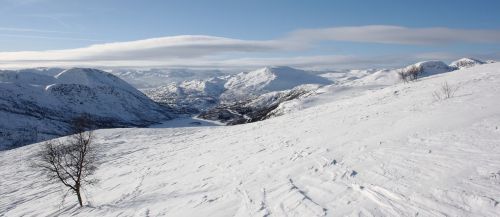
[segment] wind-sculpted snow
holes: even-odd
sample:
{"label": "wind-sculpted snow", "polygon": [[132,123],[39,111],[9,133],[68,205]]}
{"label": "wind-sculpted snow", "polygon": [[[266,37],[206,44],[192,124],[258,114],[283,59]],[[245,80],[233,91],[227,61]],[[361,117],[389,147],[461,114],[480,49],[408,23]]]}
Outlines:
{"label": "wind-sculpted snow", "polygon": [[[80,209],[74,197],[69,196],[61,203],[64,190],[59,184],[48,184],[39,178],[41,174],[30,166],[30,160],[42,144],[35,144],[0,153],[0,216],[246,216],[500,216],[500,100],[500,64],[490,64],[431,76],[416,81],[360,91],[347,97],[317,100],[315,105],[271,119],[246,125],[153,129],[121,129],[97,130],[96,136],[101,152],[102,165],[95,175],[101,182],[97,185],[85,189],[87,205]],[[453,98],[437,101],[432,94],[445,82],[458,88]],[[323,89],[324,94],[334,96],[334,89]]]}
{"label": "wind-sculpted snow", "polygon": [[115,76],[99,70],[74,68],[62,71],[56,77],[28,71],[0,71],[0,135],[0,149],[10,148],[62,135],[68,133],[68,123],[74,118],[83,114],[89,115],[95,120],[97,127],[111,127],[142,126],[168,119],[169,115],[164,109],[148,98],[141,92]]}

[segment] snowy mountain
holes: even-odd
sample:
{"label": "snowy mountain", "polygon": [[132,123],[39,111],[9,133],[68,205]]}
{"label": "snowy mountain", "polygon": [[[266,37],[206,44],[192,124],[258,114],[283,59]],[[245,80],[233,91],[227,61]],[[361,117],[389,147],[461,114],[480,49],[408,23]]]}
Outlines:
{"label": "snowy mountain", "polygon": [[333,101],[341,99],[346,99],[358,96],[367,92],[394,85],[404,82],[399,74],[408,72],[410,70],[417,70],[419,78],[435,75],[452,71],[457,69],[451,67],[440,61],[423,61],[400,68],[396,69],[370,70],[350,70],[340,74],[334,73],[330,73],[321,75],[333,79],[337,78],[340,80],[333,84],[324,86],[317,90],[313,98],[302,98],[286,101],[282,103],[273,110],[268,113],[268,118],[280,116],[292,112],[315,106],[318,104],[318,101]]}
{"label": "snowy mountain", "polygon": [[288,67],[268,67],[248,72],[244,72],[231,76],[223,76],[202,80],[194,80],[171,84],[153,89],[143,90],[145,94],[154,100],[162,104],[167,105],[181,111],[196,113],[206,111],[220,105],[224,107],[231,105],[241,105],[262,95],[268,93],[290,90],[298,86],[306,84],[316,84],[323,85],[332,83],[332,81],[305,71]]}
{"label": "snowy mountain", "polygon": [[[97,142],[102,149],[101,165],[94,176],[101,182],[85,189],[85,199],[89,204],[80,209],[74,197],[69,196],[61,203],[64,191],[59,183],[47,184],[38,178],[41,174],[27,163],[35,154],[42,144],[35,144],[0,153],[0,216],[287,216],[500,216],[500,100],[500,62],[434,75],[412,82],[356,91],[348,94],[340,89],[324,87],[321,94],[305,98],[315,105],[278,117],[245,125],[155,129],[113,129],[96,131]],[[454,97],[439,101],[433,95],[445,83],[458,88]]]}
{"label": "snowy mountain", "polygon": [[56,67],[48,68],[44,67],[41,67],[37,68],[32,68],[16,70],[22,73],[24,72],[40,74],[42,75],[55,76],[65,70],[66,69],[60,68],[54,68]]}
{"label": "snowy mountain", "polygon": [[225,85],[226,91],[221,96],[221,100],[224,102],[230,102],[242,100],[258,96],[265,93],[276,91],[288,90],[300,85],[307,84],[319,84],[324,85],[333,83],[330,80],[303,70],[296,69],[289,67],[266,67],[253,71],[240,73],[230,78]]}
{"label": "snowy mountain", "polygon": [[[346,93],[356,93],[360,90],[378,88],[403,82],[400,77],[400,73],[414,68],[419,70],[418,77],[423,77],[456,70],[440,61],[422,61],[400,69],[380,70],[371,69],[365,70],[346,70],[342,71],[316,74],[301,70],[288,67],[269,67],[213,80],[196,80],[168,86],[145,91],[148,96],[158,102],[176,108],[179,113],[202,113],[197,117],[205,119],[217,121],[232,125],[253,122],[281,115],[287,112],[301,108],[301,103],[296,103],[295,100],[304,101],[307,96],[316,95],[317,85],[324,86],[319,92],[335,89],[343,94],[336,94],[336,98]],[[299,87],[305,84],[318,84],[314,85]]]}
{"label": "snowy mountain", "polygon": [[220,77],[216,77],[211,79],[184,81],[180,83],[172,83],[166,86],[163,86],[151,89],[143,90],[143,92],[156,102],[174,109],[180,113],[198,113],[204,110],[209,109],[215,106],[219,103],[219,97],[224,91],[224,85],[228,78]]}
{"label": "snowy mountain", "polygon": [[230,74],[229,72],[224,72],[217,70],[206,70],[184,69],[110,69],[112,70],[106,70],[131,84],[135,87],[140,89],[155,88],[168,85],[172,83],[180,83],[185,81],[198,80],[202,80],[209,79],[215,77],[224,76]]}
{"label": "snowy mountain", "polygon": [[460,69],[469,68],[478,65],[484,64],[487,62],[483,62],[483,61],[471,58],[463,58],[452,62],[449,66],[453,68]]}
{"label": "snowy mountain", "polygon": [[316,84],[308,84],[304,85],[298,86],[289,90],[269,92],[261,95],[255,98],[250,98],[245,101],[239,101],[232,104],[221,104],[214,108],[202,112],[198,117],[203,119],[217,121],[231,125],[249,123],[264,120],[270,117],[269,114],[282,103],[287,101],[304,98],[315,94],[315,91],[321,86]]}
{"label": "snowy mountain", "polygon": [[404,70],[408,70],[409,68],[416,67],[420,68],[421,77],[422,76],[427,76],[448,72],[453,71],[454,69],[448,66],[448,65],[441,61],[422,61],[424,62],[419,62],[415,64],[405,67]]}
{"label": "snowy mountain", "polygon": [[25,70],[15,71],[0,71],[0,132],[2,136],[0,140],[0,149],[27,144],[31,142],[68,134],[68,123],[79,115],[88,114],[95,120],[97,127],[143,126],[170,118],[164,108],[158,105],[132,86],[115,76],[100,70],[80,68],[72,68],[61,72],[55,76],[45,75],[36,71]]}
{"label": "snowy mountain", "polygon": [[381,70],[374,69],[370,69],[360,70],[351,69],[349,70],[345,70],[330,72],[322,73],[318,75],[325,78],[326,78],[330,80],[336,84],[341,84],[353,81],[374,73]]}
{"label": "snowy mountain", "polygon": [[424,61],[413,64],[409,65],[405,67],[396,69],[387,69],[376,71],[373,73],[365,76],[358,79],[353,79],[350,85],[363,86],[370,86],[368,85],[377,86],[382,86],[393,85],[402,82],[400,75],[400,73],[405,73],[412,69],[418,69],[418,77],[424,77],[437,74],[448,72],[456,70],[441,61]]}

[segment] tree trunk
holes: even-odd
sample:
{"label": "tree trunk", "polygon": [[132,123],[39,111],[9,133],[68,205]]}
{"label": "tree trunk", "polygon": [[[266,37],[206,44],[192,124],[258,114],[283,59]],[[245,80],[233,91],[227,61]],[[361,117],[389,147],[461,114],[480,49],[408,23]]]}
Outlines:
{"label": "tree trunk", "polygon": [[82,199],[81,196],[79,187],[76,191],[77,197],[78,197],[78,201],[80,205],[81,208],[83,205]]}

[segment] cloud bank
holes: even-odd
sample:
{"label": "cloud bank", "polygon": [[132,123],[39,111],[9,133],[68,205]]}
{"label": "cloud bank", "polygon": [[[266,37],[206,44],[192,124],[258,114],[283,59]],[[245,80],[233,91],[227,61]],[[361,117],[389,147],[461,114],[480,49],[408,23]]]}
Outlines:
{"label": "cloud bank", "polygon": [[[254,55],[285,53],[289,51],[296,51],[307,50],[320,42],[329,41],[368,43],[423,45],[428,45],[458,43],[481,44],[479,43],[500,44],[500,30],[487,30],[477,29],[473,30],[442,28],[412,28],[396,26],[373,25],[375,26],[360,26],[297,30],[281,38],[269,40],[245,40],[221,37],[200,35],[186,35],[156,38],[135,41],[98,44],[82,48],[59,50],[8,52],[0,52],[0,68],[10,68],[44,66],[76,66],[125,67],[129,66],[138,67],[159,66],[172,67],[176,66],[183,67],[195,66],[214,67],[233,67],[237,65],[300,65],[307,66],[331,64],[356,63],[356,61],[367,62],[360,57],[332,55],[308,57],[294,57],[280,58],[279,56],[270,58],[262,58],[250,57]],[[244,58],[233,58],[233,54],[249,56]]]}
{"label": "cloud bank", "polygon": [[500,43],[500,30],[471,30],[461,29],[439,28],[410,28],[398,26],[373,25],[371,26],[339,27],[319,29],[309,29],[299,30],[291,33],[288,39],[289,40],[307,43],[311,43],[319,41],[325,41],[329,40],[334,41],[363,42],[368,43],[400,44],[421,45],[427,45],[447,43]]}

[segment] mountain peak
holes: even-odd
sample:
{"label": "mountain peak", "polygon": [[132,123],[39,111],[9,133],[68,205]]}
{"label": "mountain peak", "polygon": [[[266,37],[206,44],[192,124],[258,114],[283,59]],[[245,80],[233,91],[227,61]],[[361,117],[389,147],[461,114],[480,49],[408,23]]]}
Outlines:
{"label": "mountain peak", "polygon": [[132,91],[136,91],[134,87],[129,84],[121,79],[107,72],[101,70],[90,68],[72,68],[65,70],[55,76],[58,83],[65,84],[79,84],[91,87],[104,86],[111,86],[123,89]]}
{"label": "mountain peak", "polygon": [[[32,70],[16,71],[4,71],[0,73],[0,102],[2,102],[2,112],[0,112],[0,119],[6,121],[0,122],[0,129],[8,133],[0,139],[0,149],[17,146],[39,141],[45,139],[52,138],[57,135],[65,135],[69,133],[68,123],[74,118],[82,114],[87,114],[91,116],[97,127],[111,127],[140,126],[155,123],[160,120],[169,119],[171,114],[158,105],[139,91],[121,79],[101,70],[85,68],[73,68],[63,71],[54,77],[37,73]],[[30,129],[27,134],[23,129]],[[36,137],[29,133],[36,132]]]}
{"label": "mountain peak", "polygon": [[271,91],[279,91],[293,88],[303,84],[329,84],[332,82],[327,79],[308,72],[306,71],[286,66],[270,66],[244,73],[241,73],[233,77],[226,83],[225,87],[230,90],[235,90],[237,89],[243,92],[248,92],[244,90],[260,90],[268,92]]}

